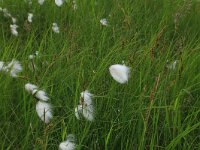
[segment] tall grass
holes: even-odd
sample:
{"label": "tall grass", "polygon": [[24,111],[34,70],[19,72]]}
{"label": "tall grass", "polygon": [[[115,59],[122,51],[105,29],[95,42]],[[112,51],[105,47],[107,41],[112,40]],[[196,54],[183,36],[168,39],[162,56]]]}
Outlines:
{"label": "tall grass", "polygon": [[[57,149],[60,142],[64,140],[67,134],[74,133],[77,139],[77,149],[99,150],[134,149],[186,149],[200,149],[200,31],[200,1],[164,0],[124,0],[120,1],[111,0],[107,1],[83,0],[77,1],[78,8],[75,12],[72,7],[72,1],[65,3],[60,9],[52,1],[46,1],[41,7],[35,0],[31,6],[21,0],[1,0],[0,6],[7,9],[18,19],[19,31],[19,36],[15,37],[11,35],[9,26],[12,22],[0,13],[0,60],[9,61],[15,58],[21,61],[24,69],[20,78],[14,79],[3,73],[0,73],[0,146],[2,150]],[[35,100],[25,92],[24,85],[28,82],[35,83],[46,90],[54,107],[54,117],[51,123],[46,125],[39,119],[35,111]],[[75,119],[74,110],[79,101],[80,92],[88,88],[95,96],[94,100],[95,108],[95,122]],[[128,84],[122,85],[115,82],[110,75],[108,69],[110,65],[123,62],[131,68],[131,77]],[[40,57],[33,60],[37,67],[33,72],[30,68],[29,55],[34,53],[39,50]],[[172,62],[178,59],[178,64],[174,70],[167,69],[167,61]],[[60,34],[53,33],[51,28],[53,22],[57,22],[60,28]],[[28,12],[34,13],[33,24],[26,23]],[[109,26],[102,26],[99,21],[103,18],[107,18]]]}

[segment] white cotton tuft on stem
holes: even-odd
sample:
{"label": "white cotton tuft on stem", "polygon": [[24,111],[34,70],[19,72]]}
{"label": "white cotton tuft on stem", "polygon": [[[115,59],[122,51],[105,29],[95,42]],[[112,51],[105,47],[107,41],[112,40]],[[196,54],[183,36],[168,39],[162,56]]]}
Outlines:
{"label": "white cotton tuft on stem", "polygon": [[30,94],[32,94],[33,91],[38,89],[39,88],[35,85],[30,83],[27,83],[25,86],[25,90]]}
{"label": "white cotton tuft on stem", "polygon": [[64,1],[65,0],[55,0],[55,4],[59,7],[63,5]]}
{"label": "white cotton tuft on stem", "polygon": [[23,70],[21,65],[20,62],[14,59],[6,66],[5,67],[6,72],[9,72],[10,74],[10,76],[14,77],[14,78],[18,76],[18,73],[22,72],[22,70]]}
{"label": "white cotton tuft on stem", "polygon": [[58,34],[59,32],[60,34],[59,28],[57,24],[58,23],[54,23],[53,22],[52,27],[53,32]]}
{"label": "white cotton tuft on stem", "polygon": [[108,26],[108,22],[106,18],[104,18],[100,20],[100,23],[104,26]]}
{"label": "white cotton tuft on stem", "polygon": [[87,120],[92,121],[94,120],[94,114],[93,116],[94,112],[94,109],[92,104],[90,105],[86,106],[88,107],[84,106],[83,108],[83,112],[82,110],[83,118],[84,116]]}
{"label": "white cotton tuft on stem", "polygon": [[61,142],[59,146],[59,150],[74,150],[76,147],[75,138],[73,134],[71,134],[67,136],[66,141]]}
{"label": "white cotton tuft on stem", "polygon": [[40,5],[44,5],[43,4],[45,0],[38,0],[38,2]]}
{"label": "white cotton tuft on stem", "polygon": [[[168,64],[167,65],[166,67],[171,70],[175,70],[177,66],[178,62],[178,60],[176,60]],[[167,62],[169,62],[168,60]]]}
{"label": "white cotton tuft on stem", "polygon": [[16,24],[17,20],[16,18],[12,17],[12,20],[13,24]]}
{"label": "white cotton tuft on stem", "polygon": [[17,30],[18,26],[15,24],[11,24],[10,26],[11,32],[14,36],[18,36],[18,31]]}
{"label": "white cotton tuft on stem", "polygon": [[0,61],[0,72],[4,70],[4,62],[2,61]]}
{"label": "white cotton tuft on stem", "polygon": [[53,117],[52,112],[52,106],[48,103],[40,101],[38,101],[36,105],[36,111],[41,120],[45,122],[47,124],[50,122]]}
{"label": "white cotton tuft on stem", "polygon": [[124,65],[118,64],[116,64],[109,67],[109,69],[110,73],[114,80],[115,80],[119,83],[123,84],[127,82],[128,82],[128,80],[130,76],[130,68]]}
{"label": "white cotton tuft on stem", "polygon": [[92,104],[92,98],[93,94],[91,94],[88,90],[84,90],[86,91],[81,92],[81,98],[83,98],[85,103],[88,105]]}
{"label": "white cotton tuft on stem", "polygon": [[75,114],[76,118],[80,120],[81,116],[90,121],[93,121],[94,119],[94,107],[92,102],[92,98],[93,94],[91,94],[88,90],[84,90],[86,91],[81,92],[80,102],[80,106],[79,104],[75,109]]}
{"label": "white cotton tuft on stem", "polygon": [[33,14],[32,13],[28,13],[28,22],[31,23],[32,23]]}
{"label": "white cotton tuft on stem", "polygon": [[80,120],[81,116],[80,116],[82,113],[82,105],[78,105],[75,109],[75,115],[78,120]]}
{"label": "white cotton tuft on stem", "polygon": [[44,0],[38,0],[38,2],[41,6],[42,4],[43,6]]}
{"label": "white cotton tuft on stem", "polygon": [[44,101],[48,101],[49,99],[49,98],[46,93],[42,90],[39,90],[35,92],[34,95],[37,99]]}

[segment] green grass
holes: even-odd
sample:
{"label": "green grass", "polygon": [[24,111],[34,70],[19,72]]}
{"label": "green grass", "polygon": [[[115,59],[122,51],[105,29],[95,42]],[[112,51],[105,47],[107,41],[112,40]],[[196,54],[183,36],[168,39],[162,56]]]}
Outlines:
{"label": "green grass", "polygon": [[[65,140],[66,135],[73,133],[77,139],[77,149],[95,150],[140,149],[164,149],[171,150],[175,149],[186,150],[200,149],[200,39],[200,3],[196,0],[192,1],[172,0],[106,0],[77,1],[78,8],[75,12],[72,7],[72,1],[65,3],[60,9],[55,5],[53,0],[46,1],[41,7],[36,0],[30,6],[22,0],[1,0],[0,6],[7,9],[18,19],[19,33],[18,38],[11,35],[9,26],[12,21],[0,14],[0,61],[10,61],[14,58],[21,62],[24,70],[20,75],[24,77],[14,79],[4,73],[0,73],[0,146],[1,150],[57,149],[60,142]],[[25,91],[24,86],[27,82],[33,83],[46,90],[54,109],[54,117],[50,124],[45,126],[36,114],[35,107],[36,101]],[[95,108],[95,122],[75,119],[74,110],[79,101],[80,92],[86,89],[90,90],[95,96],[94,100]],[[108,67],[113,64],[123,63],[131,67],[131,77],[128,84],[121,85],[113,80],[109,73]],[[30,64],[29,55],[34,53],[39,50],[40,57],[34,60],[37,68],[34,72],[29,68]],[[166,69],[167,59],[171,62],[178,60],[178,64],[175,70]],[[60,28],[60,34],[53,33],[51,29],[53,22],[57,22]],[[33,23],[27,25],[26,21],[28,12],[34,13]],[[103,18],[107,18],[109,23],[108,27],[102,26],[99,21]]]}

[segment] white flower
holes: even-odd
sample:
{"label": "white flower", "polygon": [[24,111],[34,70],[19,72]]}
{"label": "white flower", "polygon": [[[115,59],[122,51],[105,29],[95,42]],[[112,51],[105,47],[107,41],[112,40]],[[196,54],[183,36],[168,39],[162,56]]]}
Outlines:
{"label": "white flower", "polygon": [[32,23],[33,14],[32,13],[28,13],[28,22]]}
{"label": "white flower", "polygon": [[4,69],[4,62],[0,61],[0,71],[3,71]]}
{"label": "white flower", "polygon": [[58,23],[53,23],[53,24],[52,28],[53,32],[58,33],[60,33],[59,28],[57,24]]}
{"label": "white flower", "polygon": [[108,22],[106,18],[104,18],[100,20],[100,23],[104,26],[108,26]]}
{"label": "white flower", "polygon": [[48,103],[40,101],[38,101],[36,105],[36,111],[41,120],[45,122],[45,123],[49,123],[53,117],[52,112],[52,106]]}
{"label": "white flower", "polygon": [[40,5],[44,5],[43,4],[45,0],[38,0],[38,2]]}
{"label": "white flower", "polygon": [[122,84],[126,83],[126,81],[127,83],[130,75],[130,68],[124,65],[118,64],[116,64],[111,66],[110,65],[109,69],[111,76],[118,82]]}
{"label": "white flower", "polygon": [[81,92],[80,102],[80,106],[79,104],[75,109],[75,115],[77,119],[80,119],[80,115],[81,115],[86,119],[90,121],[93,121],[94,119],[94,109],[92,101],[92,98],[93,94],[89,93],[89,91],[87,90],[83,92]]}
{"label": "white flower", "polygon": [[17,74],[21,72],[23,71],[21,70],[23,70],[21,65],[20,62],[14,59],[5,67],[5,69],[6,71],[11,73],[9,74],[13,77],[17,77]]}
{"label": "white flower", "polygon": [[31,93],[38,99],[44,101],[48,101],[49,99],[49,98],[46,93],[42,90],[39,90],[35,91],[35,90]]}
{"label": "white flower", "polygon": [[61,143],[60,142],[59,149],[60,150],[74,150],[76,148],[75,139],[74,135],[73,134],[69,134],[71,135],[68,135],[66,141],[65,141]]}
{"label": "white flower", "polygon": [[[175,70],[178,62],[178,60],[175,60],[175,61],[167,65],[167,68],[171,70]],[[167,62],[168,62],[168,61],[167,60]]]}
{"label": "white flower", "polygon": [[37,90],[39,88],[35,85],[30,83],[27,83],[25,86],[25,90],[30,94],[32,94],[34,90]]}
{"label": "white flower", "polygon": [[15,24],[11,24],[10,26],[11,32],[14,36],[18,36],[18,31],[17,30],[18,26]]}
{"label": "white flower", "polygon": [[62,6],[64,1],[62,0],[55,0],[55,4],[59,7]]}

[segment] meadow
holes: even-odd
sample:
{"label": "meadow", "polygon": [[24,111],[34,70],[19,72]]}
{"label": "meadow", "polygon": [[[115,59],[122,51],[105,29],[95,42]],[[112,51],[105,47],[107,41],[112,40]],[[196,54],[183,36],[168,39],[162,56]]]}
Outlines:
{"label": "meadow", "polygon": [[[83,150],[190,150],[200,150],[200,0],[194,0],[65,0],[61,6],[56,5],[54,0],[46,0],[40,5],[37,0],[0,0],[0,61],[4,65],[0,66],[0,146],[1,150],[57,150],[61,142],[65,141],[67,136],[73,134],[75,138],[74,142],[76,149]],[[25,86],[28,82],[37,85],[39,89],[44,90],[52,107],[52,119],[47,123],[41,120],[36,111],[37,100],[35,93],[27,93]],[[87,90],[93,94],[92,99],[94,108],[93,119],[89,120],[82,117],[78,119],[75,114],[75,108],[82,103],[80,99],[80,92]],[[115,64],[124,64],[130,68],[130,73],[127,83],[121,84],[114,80],[109,71],[109,67]],[[12,60],[18,60],[23,70],[16,75],[9,74],[9,68],[4,69]]]}

